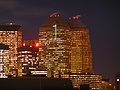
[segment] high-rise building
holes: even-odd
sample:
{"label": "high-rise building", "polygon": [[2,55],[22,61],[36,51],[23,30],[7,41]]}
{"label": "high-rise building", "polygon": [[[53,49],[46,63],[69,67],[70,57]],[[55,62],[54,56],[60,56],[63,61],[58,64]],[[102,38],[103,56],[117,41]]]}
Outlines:
{"label": "high-rise building", "polygon": [[20,66],[21,71],[19,72],[21,72],[21,76],[26,75],[31,75],[32,74],[31,71],[34,71],[38,69],[39,67],[39,60],[38,62],[39,59],[38,58],[39,44],[37,40],[25,40],[27,41],[23,41],[23,46],[19,48],[18,49],[18,59]]}
{"label": "high-rise building", "polygon": [[7,77],[9,74],[9,54],[10,56],[9,50],[9,46],[4,44],[0,44],[0,78],[7,78]]}
{"label": "high-rise building", "polygon": [[42,49],[38,50],[40,51],[40,58],[41,64],[44,64],[46,68],[47,66],[48,72],[48,76],[52,76],[56,77],[54,76],[59,73],[64,74],[65,72],[69,72],[70,70],[70,57],[71,59],[70,54],[70,34],[69,30],[70,30],[69,26],[65,21],[59,14],[60,13],[55,13],[51,15],[48,18],[43,24],[40,28],[39,31],[39,41],[42,45],[43,46]]}
{"label": "high-rise building", "polygon": [[13,23],[8,23],[10,24],[0,25],[0,43],[3,44],[10,46],[9,47],[9,54],[10,52],[9,56],[10,54],[9,59],[9,64],[10,72],[16,74],[17,74],[17,67],[18,69],[17,62],[17,48],[21,46],[22,44],[22,30],[21,32],[22,29],[20,25],[17,25]]}
{"label": "high-rise building", "polygon": [[83,24],[79,15],[69,18],[68,22],[70,26],[71,30],[70,29],[71,35],[71,72],[74,73],[91,73],[93,72],[92,65],[92,56],[91,47],[89,35],[89,29]]}

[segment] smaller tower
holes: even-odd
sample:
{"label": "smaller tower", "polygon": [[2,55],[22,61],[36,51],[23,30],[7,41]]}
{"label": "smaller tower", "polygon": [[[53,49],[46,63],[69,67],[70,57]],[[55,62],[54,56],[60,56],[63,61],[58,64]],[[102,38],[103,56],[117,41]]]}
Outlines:
{"label": "smaller tower", "polygon": [[[33,71],[37,70],[37,69],[39,66],[38,55],[39,57],[38,53],[39,49],[39,45],[40,45],[37,40],[26,40],[28,41],[23,41],[23,46],[19,48],[18,49],[18,59],[20,67],[19,69],[22,73],[22,75],[26,75],[30,76],[31,75],[31,71]],[[21,69],[23,70],[20,70]]]}

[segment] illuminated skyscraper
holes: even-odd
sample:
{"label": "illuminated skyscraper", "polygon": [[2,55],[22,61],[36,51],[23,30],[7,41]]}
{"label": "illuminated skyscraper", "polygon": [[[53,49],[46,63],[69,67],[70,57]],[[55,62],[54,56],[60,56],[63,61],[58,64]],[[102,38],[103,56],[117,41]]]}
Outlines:
{"label": "illuminated skyscraper", "polygon": [[20,25],[16,25],[12,23],[9,24],[4,25],[0,25],[0,43],[3,44],[10,46],[9,47],[9,54],[10,52],[9,56],[10,54],[9,59],[9,66],[11,74],[13,74],[14,71],[16,74],[18,66],[17,65],[17,48],[21,46],[22,44],[22,35],[21,26]]}
{"label": "illuminated skyscraper", "polygon": [[71,30],[70,29],[71,35],[71,72],[74,73],[91,73],[93,72],[92,65],[92,56],[91,47],[89,35],[89,31],[88,29],[82,22],[79,15],[78,15],[76,16],[75,16],[71,18],[69,18],[68,22],[70,26]]}
{"label": "illuminated skyscraper", "polygon": [[40,64],[42,64],[46,67],[50,73],[50,75],[48,76],[52,77],[52,75],[58,78],[60,77],[63,78],[69,78],[72,80],[73,86],[73,87],[78,88],[82,84],[90,84],[90,88],[98,90],[102,87],[100,85],[102,80],[102,76],[97,74],[94,74],[93,72],[92,59],[92,53],[90,40],[89,35],[89,30],[82,22],[79,15],[72,17],[65,21],[65,19],[61,18],[61,16],[57,13],[53,13],[55,14],[50,15],[44,24],[40,27],[39,32],[39,41],[41,45],[41,48],[39,48],[39,54]]}
{"label": "illuminated skyscraper", "polygon": [[[89,34],[89,29],[82,23],[79,15],[76,16],[71,18],[70,17],[68,21],[63,20],[58,13],[55,13],[51,15],[50,16],[42,26],[40,27],[39,32],[39,40],[41,44],[43,44],[44,48],[42,49],[43,53],[40,54],[41,61],[45,62],[45,64],[49,69],[54,68],[55,70],[57,66],[57,70],[64,67],[66,66],[63,66],[63,62],[67,65],[66,69],[69,69],[71,73],[91,73],[93,72],[92,61],[92,54],[90,41]],[[58,65],[54,63],[59,63]]]}
{"label": "illuminated skyscraper", "polygon": [[57,13],[53,13],[55,14],[50,15],[43,25],[40,27],[39,32],[39,40],[42,45],[43,45],[42,49],[40,49],[40,56],[41,54],[40,58],[41,64],[44,64],[48,69],[48,74],[50,74],[50,76],[55,76],[57,74],[64,74],[65,72],[69,72],[70,70],[70,34],[69,30],[70,30],[69,26],[65,21],[65,20],[61,18],[61,16]]}

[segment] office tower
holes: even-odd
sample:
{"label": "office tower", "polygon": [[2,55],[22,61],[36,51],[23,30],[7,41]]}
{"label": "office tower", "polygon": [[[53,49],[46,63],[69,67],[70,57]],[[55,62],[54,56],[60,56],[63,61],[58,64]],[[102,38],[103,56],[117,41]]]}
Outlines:
{"label": "office tower", "polygon": [[0,78],[7,78],[7,77],[9,74],[9,54],[10,56],[9,50],[9,46],[4,44],[0,44]]}
{"label": "office tower", "polygon": [[9,56],[10,54],[9,59],[9,66],[11,74],[12,76],[14,74],[15,77],[17,74],[17,67],[18,69],[17,62],[17,48],[21,46],[22,44],[22,33],[21,29],[22,29],[20,25],[17,25],[13,23],[8,23],[10,24],[0,25],[0,43],[3,44],[10,46],[9,47],[9,54],[10,52]]}
{"label": "office tower", "polygon": [[70,60],[70,35],[69,31],[70,29],[68,24],[63,19],[59,14],[60,13],[53,13],[53,14],[48,17],[48,18],[43,24],[40,28],[39,31],[39,41],[42,45],[42,49],[38,50],[40,51],[40,58],[41,64],[44,64],[46,68],[47,66],[48,72],[48,76],[54,76],[58,74],[62,74],[66,73],[70,71],[70,62],[69,64]]}
{"label": "office tower", "polygon": [[117,73],[115,77],[115,90],[120,90],[120,73]]}
{"label": "office tower", "polygon": [[89,29],[83,24],[79,15],[69,18],[68,22],[70,26],[71,30],[70,29],[71,35],[71,72],[74,73],[91,73],[93,72],[92,65],[92,54],[90,41],[89,34]]}
{"label": "office tower", "polygon": [[19,68],[23,69],[21,71],[21,76],[27,75],[31,75],[32,74],[31,71],[34,71],[38,69],[39,67],[38,54],[39,48],[39,44],[37,40],[25,40],[27,41],[23,41],[23,46],[18,48],[18,60],[21,67]]}

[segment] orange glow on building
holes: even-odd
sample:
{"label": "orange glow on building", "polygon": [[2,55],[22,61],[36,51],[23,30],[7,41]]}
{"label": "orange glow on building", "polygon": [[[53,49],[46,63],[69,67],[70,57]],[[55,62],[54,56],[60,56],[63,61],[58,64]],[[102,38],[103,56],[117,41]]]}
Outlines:
{"label": "orange glow on building", "polygon": [[23,46],[28,46],[35,47],[39,47],[40,45],[38,40],[24,40],[23,42]]}
{"label": "orange glow on building", "polygon": [[[59,13],[53,13],[43,24],[40,28],[39,31],[39,41],[41,44],[44,43],[44,48],[40,49],[39,48],[40,55],[39,60],[40,58],[40,63],[43,64],[47,68],[48,72],[49,75],[47,76],[61,77],[67,74],[64,73],[75,73],[75,75],[83,73],[93,73],[92,64],[92,56],[91,45],[89,35],[89,29],[81,22],[80,15],[74,16],[76,17],[69,18],[69,20],[67,21],[60,17]],[[78,87],[79,85],[79,81],[76,76],[73,78],[71,78],[74,84],[74,79],[75,77],[76,83],[73,85],[77,84]],[[69,75],[65,76],[68,77]],[[93,77],[94,79],[94,74]]]}
{"label": "orange glow on building", "polygon": [[[55,13],[51,15],[50,16],[40,28],[39,31],[39,41],[42,45],[43,48],[39,50],[40,52],[40,62],[42,65],[43,63],[45,67],[47,67],[49,76],[51,77],[52,76],[57,77],[55,76],[59,73],[63,73],[71,71],[70,70],[70,37],[69,39],[70,35],[69,30],[70,30],[69,25],[60,17],[59,13]],[[56,27],[53,27],[54,26]]]}
{"label": "orange glow on building", "polygon": [[39,67],[39,58],[38,57],[39,53],[38,55],[39,48],[37,47],[24,46],[19,48],[18,49],[18,60],[21,65],[21,70],[22,68],[21,72],[21,76],[26,75],[31,75],[31,73],[29,72],[34,71]]}

